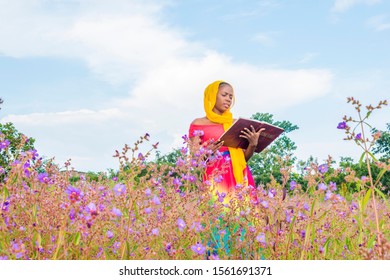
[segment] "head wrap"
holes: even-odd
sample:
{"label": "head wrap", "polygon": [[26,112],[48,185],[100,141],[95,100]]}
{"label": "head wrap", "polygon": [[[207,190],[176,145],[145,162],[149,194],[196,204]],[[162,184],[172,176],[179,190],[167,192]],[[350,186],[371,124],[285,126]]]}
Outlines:
{"label": "head wrap", "polygon": [[[218,80],[208,85],[204,92],[204,109],[206,113],[206,117],[211,121],[215,123],[223,124],[225,132],[233,123],[233,118],[232,114],[229,109],[224,111],[222,115],[216,114],[213,110],[216,103],[219,86],[224,81]],[[228,147],[232,163],[234,176],[237,184],[243,184],[244,179],[243,172],[246,167],[246,162],[244,153],[241,148],[234,148]]]}

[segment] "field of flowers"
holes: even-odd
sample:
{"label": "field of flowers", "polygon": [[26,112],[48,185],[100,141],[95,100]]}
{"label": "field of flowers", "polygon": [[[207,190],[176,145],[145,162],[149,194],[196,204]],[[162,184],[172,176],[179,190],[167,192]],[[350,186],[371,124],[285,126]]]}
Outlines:
{"label": "field of flowers", "polygon": [[[43,164],[36,150],[25,151],[12,161],[8,168],[0,167],[1,178],[0,189],[0,259],[67,259],[87,260],[98,259],[173,259],[177,260],[190,259],[270,259],[275,260],[338,259],[390,259],[390,207],[388,197],[379,190],[376,179],[370,174],[370,164],[377,164],[382,169],[381,176],[390,170],[390,162],[378,162],[370,152],[370,148],[379,135],[367,136],[363,126],[372,111],[387,104],[383,101],[376,107],[367,106],[368,114],[361,117],[360,103],[352,98],[348,100],[355,106],[360,117],[356,121],[346,116],[337,127],[346,132],[347,138],[363,148],[362,163],[367,165],[367,176],[357,178],[352,170],[333,167],[331,159],[323,164],[311,164],[305,171],[306,188],[290,179],[292,166],[282,168],[283,180],[255,187],[243,187],[237,184],[235,195],[228,200],[225,194],[211,195],[210,183],[202,180],[203,171],[206,164],[204,157],[211,152],[201,147],[195,147],[196,152],[192,154],[186,136],[179,158],[174,166],[158,164],[148,159],[153,150],[157,150],[157,143],[146,153],[140,153],[141,148],[149,145],[150,136],[146,134],[131,147],[126,145],[121,152],[116,152],[120,168],[115,177],[104,174],[93,180],[81,174],[75,181],[75,173],[68,162],[62,171],[58,165],[50,162]],[[331,180],[341,172],[347,173],[346,182],[355,182],[360,189],[353,192],[343,190]],[[7,153],[8,145],[4,135],[0,135],[2,153]]]}

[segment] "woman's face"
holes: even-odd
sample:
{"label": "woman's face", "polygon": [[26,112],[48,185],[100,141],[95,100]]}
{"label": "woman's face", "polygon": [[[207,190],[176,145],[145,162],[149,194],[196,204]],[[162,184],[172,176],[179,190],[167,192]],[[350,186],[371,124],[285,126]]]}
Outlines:
{"label": "woman's face", "polygon": [[216,103],[214,106],[213,111],[218,114],[220,115],[231,107],[233,100],[234,93],[233,92],[233,88],[229,85],[224,85],[220,86],[217,94]]}

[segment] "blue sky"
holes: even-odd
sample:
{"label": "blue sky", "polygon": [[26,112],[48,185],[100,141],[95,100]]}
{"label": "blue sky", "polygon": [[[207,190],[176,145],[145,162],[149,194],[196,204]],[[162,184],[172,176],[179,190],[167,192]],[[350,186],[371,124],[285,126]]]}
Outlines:
{"label": "blue sky", "polygon": [[[257,112],[272,113],[276,120],[288,120],[301,128],[289,135],[298,147],[296,155],[304,161],[311,155],[323,162],[329,154],[337,160],[342,156],[360,157],[361,150],[352,143],[343,141],[344,134],[335,128],[345,114],[354,116],[353,107],[345,102],[350,95],[369,105],[390,97],[390,2],[382,0],[340,0],[314,1],[306,0],[284,1],[279,0],[239,1],[195,0],[179,1],[83,0],[61,1],[12,1],[0,0],[0,95],[5,101],[0,112],[1,123],[12,121],[21,132],[36,139],[37,150],[47,158],[54,158],[61,166],[69,157],[77,170],[103,171],[119,167],[112,155],[126,143],[130,145],[147,131],[151,136],[151,142],[160,142],[160,150],[164,153],[182,145],[181,136],[187,133],[188,126],[193,119],[204,115],[202,102],[203,92],[208,83],[218,79],[226,80],[235,87],[236,104],[232,111],[235,116],[248,117]],[[371,116],[372,124],[379,129],[385,129],[385,124],[390,122],[390,108],[385,108]]]}

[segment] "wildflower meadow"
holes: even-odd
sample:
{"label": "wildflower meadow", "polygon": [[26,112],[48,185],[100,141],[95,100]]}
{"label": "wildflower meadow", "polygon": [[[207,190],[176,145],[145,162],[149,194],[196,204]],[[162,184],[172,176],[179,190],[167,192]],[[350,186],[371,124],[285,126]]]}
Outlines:
{"label": "wildflower meadow", "polygon": [[[376,106],[362,106],[359,101],[349,97],[348,102],[356,108],[357,118],[345,116],[335,128],[340,134],[340,141],[350,141],[352,145],[360,146],[362,153],[359,164],[367,173],[359,177],[352,168],[337,166],[331,158],[322,163],[312,162],[305,167],[301,180],[296,180],[295,170],[288,160],[281,159],[280,180],[269,173],[269,182],[247,187],[237,185],[234,195],[214,193],[211,183],[203,180],[203,173],[209,161],[204,160],[211,152],[203,147],[190,144],[187,136],[183,136],[183,146],[179,148],[173,164],[158,162],[150,158],[158,148],[158,143],[151,144],[151,137],[148,133],[141,137],[131,146],[126,145],[122,150],[113,152],[118,161],[118,171],[102,172],[93,177],[76,172],[68,161],[62,168],[52,160],[44,160],[35,149],[11,149],[13,139],[8,139],[4,133],[0,134],[0,150],[4,166],[0,166],[0,259],[39,260],[195,260],[237,259],[248,260],[340,260],[390,259],[390,209],[388,192],[389,186],[383,185],[381,179],[390,172],[390,159],[379,161],[371,149],[381,136],[380,130],[372,134],[367,122],[374,111],[387,105],[387,101],[382,101]],[[19,139],[21,147],[29,143],[29,138],[23,135]],[[380,171],[373,174],[373,167]]]}

